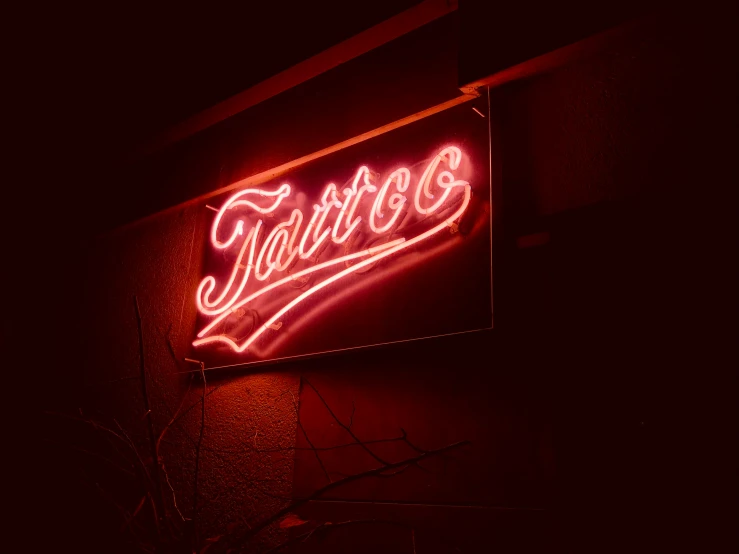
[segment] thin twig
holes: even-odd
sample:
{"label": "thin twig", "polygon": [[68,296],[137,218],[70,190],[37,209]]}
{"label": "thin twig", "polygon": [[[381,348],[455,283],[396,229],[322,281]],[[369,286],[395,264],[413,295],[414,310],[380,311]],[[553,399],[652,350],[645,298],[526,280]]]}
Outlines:
{"label": "thin twig", "polygon": [[[195,239],[197,232],[198,227],[197,223],[193,223],[193,232],[191,236],[191,240],[190,249],[188,257],[187,268],[185,275],[189,275],[192,262]],[[186,288],[183,293],[183,299],[181,305],[181,310],[178,324],[178,328],[177,333],[180,334],[182,329],[182,323],[184,312],[184,310],[188,296],[188,292]]]}
{"label": "thin twig", "polygon": [[[377,475],[377,477],[384,478],[388,478],[396,476],[403,473],[410,467],[411,467],[411,464],[409,464],[396,470],[390,473],[381,473]],[[414,464],[412,465],[416,465],[418,464]]]}
{"label": "thin twig", "polygon": [[[184,410],[174,419],[173,423],[177,422],[183,417],[189,413],[194,408],[201,404],[200,399],[192,404]],[[207,397],[219,390],[223,385],[219,385],[214,387],[204,395]],[[195,374],[190,374],[193,375]]]}
{"label": "thin twig", "polygon": [[351,428],[342,422],[336,415],[323,397],[318,391],[307,379],[303,379],[306,384],[312,389],[324,405],[329,413],[338,424],[347,431],[352,438],[373,458],[380,463],[387,465],[389,462],[381,458],[377,455],[361,440],[355,435]]}
{"label": "thin twig", "polygon": [[193,376],[191,373],[187,389],[184,394],[177,409],[167,425],[162,429],[156,442],[156,448],[157,460],[160,444],[165,434],[173,423],[177,420],[182,407],[190,392],[193,380]]}
{"label": "thin twig", "polygon": [[173,324],[172,325],[171,321],[165,334],[165,342],[167,346],[170,355],[176,366],[179,368],[179,361],[176,354],[170,338],[171,333]]}
{"label": "thin twig", "polygon": [[[50,412],[44,412],[50,415],[58,416],[75,421],[79,421],[90,426],[95,430],[104,431],[103,436],[109,439],[110,443],[125,460],[127,457],[123,455],[117,447],[119,443],[124,445],[128,450],[134,454],[134,458],[138,463],[139,472],[145,485],[145,488],[149,491],[145,498],[151,502],[155,522],[155,526],[159,527],[160,521],[158,514],[163,513],[158,510],[152,492],[154,489],[154,484],[148,466],[139,453],[134,442],[129,435],[115,419],[113,420],[119,431],[117,432],[110,428],[88,417],[82,417],[60,413]],[[166,479],[166,483],[172,495],[172,502],[181,520],[186,521],[181,511],[177,502],[176,496],[163,463],[159,459],[159,466]],[[178,413],[187,397],[186,393],[167,427],[184,414]],[[167,518],[163,520],[167,524],[167,528],[172,534],[173,539],[177,533],[177,529],[172,526],[172,522]],[[197,448],[197,443],[186,433],[183,434],[192,442],[194,448]],[[126,511],[123,515],[124,520],[128,519],[129,513]],[[161,440],[168,428],[165,428],[160,436]],[[157,458],[160,441],[157,441],[156,445],[157,451]],[[205,396],[216,390],[214,389],[205,394]],[[164,411],[169,412],[165,403]],[[112,442],[114,438],[118,442]],[[159,528],[157,532],[159,536]],[[114,463],[109,460],[105,460]]]}
{"label": "thin twig", "polygon": [[132,471],[125,468],[116,462],[98,453],[79,447],[50,440],[51,439],[42,439],[48,443],[60,447],[68,448],[97,458],[109,464],[120,471],[125,473],[130,476],[134,477],[137,475]]}
{"label": "thin twig", "polygon": [[[361,445],[353,441],[352,442],[329,446],[322,447],[320,446],[308,447],[286,446],[266,448],[260,448],[254,449],[247,443],[242,443],[245,447],[249,447],[256,453],[272,453],[281,452],[304,451],[330,451],[340,449],[355,447],[360,447]],[[377,439],[362,441],[365,444],[378,444],[396,442],[407,442],[404,436],[385,439]],[[223,448],[217,449],[203,446],[203,449],[208,451],[219,452],[226,454],[233,454],[243,452],[239,449],[227,449]]]}
{"label": "thin twig", "polygon": [[[127,519],[129,515],[128,511],[120,504],[115,500],[111,494],[103,489],[98,482],[91,480],[89,475],[82,471],[78,471],[78,476],[81,480],[85,481],[94,486],[98,494],[117,509],[123,520]],[[132,524],[129,528],[129,532],[136,541],[142,541],[135,532]]]}
{"label": "thin twig", "polygon": [[[147,472],[146,467],[130,437],[123,431],[124,435],[120,434],[108,427],[94,420],[83,417],[66,414],[58,412],[46,411],[46,414],[64,418],[84,423],[91,426],[96,430],[100,430],[117,439],[131,450],[135,455],[137,460],[142,467],[142,471]],[[122,432],[122,429],[115,419],[114,421]]]}
{"label": "thin twig", "polygon": [[[230,461],[223,457],[222,454],[235,453],[242,454],[242,450],[219,449],[211,448],[201,443],[200,448],[200,452],[206,451],[211,452],[223,463],[229,463]],[[292,500],[292,498],[273,494],[261,487],[255,487],[263,494],[272,498],[280,500]],[[183,429],[181,429],[182,434],[192,447],[194,451],[197,450],[198,442],[193,438]],[[175,423],[179,424],[179,420],[184,416],[187,411],[202,403],[202,398],[181,413],[176,419]],[[253,449],[252,445],[247,442],[239,442],[247,449]],[[168,479],[165,466],[161,463],[160,468],[164,474],[166,479]],[[212,389],[206,394],[206,398],[212,393],[216,391],[221,386],[217,386]],[[263,481],[261,480],[252,478],[249,474],[247,478],[254,483]],[[198,499],[199,512],[202,508],[202,502]],[[164,404],[163,409],[168,415],[170,413]],[[161,442],[168,442],[165,438]],[[293,462],[286,459],[285,462]],[[263,480],[271,482],[275,480]],[[261,453],[257,449],[256,452]]]}
{"label": "thin twig", "polygon": [[290,393],[293,400],[293,404],[295,409],[298,427],[301,431],[310,448],[313,452],[316,459],[328,482],[333,482],[329,474],[318,451],[313,444],[309,437],[307,432],[304,427],[300,419],[299,406],[294,396],[290,390]]}
{"label": "thin twig", "polygon": [[[143,332],[142,319],[138,299],[134,294],[134,303],[138,335],[139,351],[140,375],[144,407],[146,414],[154,477],[153,479],[157,498],[156,497],[155,502],[161,508],[158,513],[163,513],[163,506],[164,506],[161,482],[158,467],[157,443],[155,437],[152,417],[147,389],[147,383],[145,365]],[[157,523],[157,529],[159,533],[159,526]]]}
{"label": "thin twig", "polygon": [[198,483],[200,454],[200,450],[203,438],[205,422],[205,407],[206,389],[207,385],[204,370],[204,365],[201,361],[200,366],[200,372],[203,383],[203,390],[201,402],[202,406],[201,415],[201,422],[198,441],[196,446],[195,457],[193,500],[193,516],[192,518],[194,527],[195,539],[195,545],[199,544],[197,533],[198,533],[197,524],[198,494]]}
{"label": "thin twig", "polygon": [[124,522],[120,528],[120,532],[125,531],[133,521],[137,515],[140,511],[147,499],[147,495],[143,495],[139,503],[134,511],[130,517],[125,518]]}
{"label": "thin twig", "polygon": [[162,464],[162,470],[164,474],[166,482],[171,492],[173,504],[178,514],[184,523],[186,519],[181,512],[177,503],[175,492],[169,480],[169,476],[165,469],[164,464]]}
{"label": "thin twig", "polygon": [[401,428],[402,436],[402,440],[410,447],[414,450],[419,453],[422,453],[427,452],[426,451],[418,447],[411,442],[408,438],[405,429]]}
{"label": "thin twig", "polygon": [[[145,481],[154,489],[154,484],[149,471],[146,465],[140,455],[134,443],[130,437],[118,422],[116,419],[112,419],[127,441],[131,449],[134,453],[138,461]],[[157,503],[153,497],[149,494],[154,515],[155,525],[157,529],[157,536],[160,536],[159,522],[160,524],[158,513]]]}
{"label": "thin twig", "polygon": [[[115,419],[113,421],[120,430],[120,434],[106,426],[91,419],[54,412],[47,411],[46,414],[63,417],[71,420],[81,422],[91,426],[96,430],[101,430],[105,432],[107,437],[114,437],[129,448],[133,453],[138,464],[143,481],[147,490],[153,490],[154,485],[147,467],[130,437]],[[158,529],[159,523],[157,515],[157,508],[152,499],[152,507],[155,517],[155,524]]]}
{"label": "thin twig", "polygon": [[384,464],[377,468],[356,474],[348,476],[340,480],[334,481],[315,491],[310,495],[302,499],[297,500],[288,506],[278,511],[251,529],[240,538],[236,540],[235,546],[242,544],[273,523],[281,519],[298,508],[313,500],[316,500],[332,490],[347,484],[364,478],[381,474],[393,469],[397,469],[410,464],[414,464],[429,458],[441,455],[451,450],[467,445],[471,441],[464,440],[435,450],[431,450],[412,458],[393,463]]}
{"label": "thin twig", "polygon": [[319,451],[315,448],[308,435],[304,427],[300,421],[298,421],[298,426],[310,447],[309,450],[313,450],[312,451],[318,463],[328,482],[330,483],[332,480],[320,456]]}
{"label": "thin twig", "polygon": [[128,516],[128,512],[111,494],[106,491],[96,482],[95,487],[98,494],[104,498],[114,506],[119,512],[121,516],[124,521]]}

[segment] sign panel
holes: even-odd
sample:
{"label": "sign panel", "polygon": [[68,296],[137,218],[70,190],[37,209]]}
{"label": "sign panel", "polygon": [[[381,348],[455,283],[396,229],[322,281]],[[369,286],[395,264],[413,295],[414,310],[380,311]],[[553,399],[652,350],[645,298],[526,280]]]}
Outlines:
{"label": "sign panel", "polygon": [[252,362],[352,348],[491,327],[491,221],[487,121],[467,106],[460,106],[314,161],[276,181],[236,190],[211,203],[210,220],[204,233],[205,246],[204,273],[193,298],[198,310],[192,357],[205,362],[208,367]]}

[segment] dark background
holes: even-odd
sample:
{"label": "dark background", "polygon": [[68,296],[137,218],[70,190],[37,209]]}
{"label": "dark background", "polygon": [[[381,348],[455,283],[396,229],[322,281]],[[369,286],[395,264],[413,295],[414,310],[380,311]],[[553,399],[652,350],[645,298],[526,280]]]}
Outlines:
{"label": "dark background", "polygon": [[[659,12],[605,49],[548,73],[491,90],[502,228],[495,254],[495,330],[485,334],[285,366],[268,373],[220,377],[231,397],[214,402],[214,425],[228,442],[232,410],[248,412],[247,423],[273,414],[280,391],[296,389],[296,376],[308,376],[345,410],[347,397],[355,399],[369,434],[405,422],[425,445],[470,437],[475,445],[461,464],[425,497],[415,476],[397,486],[408,518],[426,522],[424,544],[431,552],[452,540],[464,550],[599,552],[735,551],[736,491],[736,7],[729,3],[704,3]],[[223,17],[174,9],[151,15],[145,8],[99,14],[90,6],[19,15],[10,55],[9,104],[12,140],[8,186],[5,346],[11,400],[10,457],[25,467],[9,485],[22,526],[10,537],[11,551],[34,552],[65,546],[77,551],[112,552],[117,525],[65,452],[42,444],[50,426],[35,408],[72,410],[91,404],[130,412],[128,419],[141,421],[136,387],[108,393],[79,386],[91,377],[114,378],[137,364],[130,297],[153,269],[141,260],[156,252],[176,258],[189,247],[166,237],[180,233],[177,217],[120,242],[93,240],[98,230],[155,211],[135,201],[136,179],[120,182],[123,153],[158,129],[236,92],[343,38],[385,18],[401,7],[374,4],[365,15],[328,19],[337,6],[309,5],[306,13],[271,4],[259,15]],[[464,3],[459,12],[428,26],[438,39],[438,69],[390,76],[437,85],[411,89],[404,101],[385,101],[376,113],[404,113],[434,102],[441,89],[462,84],[456,62],[456,39],[475,27],[477,54],[485,50],[482,14],[466,20]],[[215,493],[230,486],[233,473],[218,473],[212,491],[223,511],[212,516],[213,528],[259,497],[227,501]],[[367,508],[362,502],[388,495],[360,489],[339,505],[313,506],[328,519]],[[288,493],[316,484],[312,460],[295,457]],[[179,297],[153,305],[151,334],[159,338],[167,329],[169,303],[179,310]],[[311,398],[301,392],[301,418],[318,434],[324,428]],[[377,53],[374,76],[417,58],[408,45],[408,58]],[[92,292],[80,285],[80,267],[100,270],[108,287]],[[182,385],[164,368],[159,376],[170,402]],[[271,440],[297,439],[289,422],[273,423]],[[274,157],[280,159],[324,146],[320,136]],[[519,20],[510,35],[533,38],[536,26]],[[392,535],[372,531],[377,550],[389,551]],[[109,314],[105,321],[85,319],[89,303]],[[252,172],[256,162],[230,170],[224,182]],[[346,536],[334,548],[356,550],[356,536]],[[252,386],[259,411],[240,403]],[[541,246],[525,248],[530,233],[544,233]],[[490,34],[489,59],[497,57],[499,37]],[[546,12],[552,27],[572,14]],[[178,202],[181,191],[171,189],[156,196]],[[234,71],[247,57],[254,71]],[[403,409],[413,396],[415,418]],[[70,431],[54,426],[57,439]]]}

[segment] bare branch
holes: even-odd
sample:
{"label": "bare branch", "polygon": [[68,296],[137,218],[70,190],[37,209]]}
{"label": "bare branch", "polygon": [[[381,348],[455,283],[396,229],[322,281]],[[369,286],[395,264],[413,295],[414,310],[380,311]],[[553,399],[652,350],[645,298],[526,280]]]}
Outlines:
{"label": "bare branch", "polygon": [[377,477],[384,478],[388,478],[396,476],[405,472],[412,465],[418,465],[416,464],[409,464],[389,473],[384,473],[384,472],[377,475]]}
{"label": "bare branch", "polygon": [[[147,383],[145,366],[144,347],[142,320],[138,299],[134,294],[134,303],[138,335],[139,351],[140,375],[144,407],[146,413],[147,423],[153,468],[154,475],[153,480],[155,487],[156,497],[154,503],[158,505],[162,514],[164,505],[161,482],[158,467],[157,443],[155,437],[152,417],[147,389]],[[159,533],[159,524],[157,520],[157,529]]]}
{"label": "bare branch", "polygon": [[[150,491],[154,489],[154,484],[149,471],[145,463],[141,457],[135,444],[115,418],[113,421],[127,441],[131,449],[139,462],[143,478],[151,487]],[[155,525],[157,529],[157,535],[160,535],[158,510],[157,507],[157,503],[150,493],[148,496],[151,501],[152,508],[154,513]]]}
{"label": "bare branch", "polygon": [[135,473],[130,470],[125,468],[116,462],[101,454],[68,444],[65,444],[47,439],[42,439],[48,443],[60,447],[68,448],[88,455],[99,459],[107,463],[120,471],[125,473],[130,476],[135,477]]}
{"label": "bare branch", "polygon": [[177,409],[172,417],[166,426],[162,429],[156,442],[156,448],[157,460],[160,459],[158,455],[160,444],[164,436],[173,423],[175,423],[182,408],[182,407],[190,392],[193,380],[193,376],[191,373],[187,389],[183,396]]}
{"label": "bare branch", "polygon": [[193,517],[192,517],[195,535],[195,545],[199,543],[197,535],[197,520],[198,498],[198,483],[200,459],[200,450],[203,438],[205,423],[205,407],[206,389],[207,385],[204,370],[204,365],[201,361],[200,366],[200,372],[203,383],[203,390],[201,402],[201,422],[199,436],[195,453],[195,462],[193,490]]}
{"label": "bare branch", "polygon": [[389,463],[378,456],[362,441],[356,436],[349,426],[345,425],[336,415],[323,397],[319,392],[307,379],[303,379],[306,384],[313,390],[324,405],[329,413],[338,424],[349,433],[349,434],[356,442],[359,445],[373,458],[380,463],[386,465]]}
{"label": "bare branch", "polygon": [[298,404],[294,396],[290,390],[290,393],[293,400],[293,404],[295,409],[298,427],[301,431],[310,448],[313,452],[318,463],[326,478],[329,483],[333,481],[332,480],[328,472],[318,451],[313,444],[310,439],[300,419],[299,408]]}
{"label": "bare branch", "polygon": [[[134,443],[130,437],[115,419],[113,420],[120,432],[119,433],[108,427],[94,420],[82,417],[47,411],[46,414],[53,415],[80,422],[90,425],[93,429],[103,431],[107,437],[111,437],[115,438],[126,446],[133,454],[138,465],[145,489],[150,492],[154,489],[154,484],[146,464],[140,455]],[[154,514],[155,524],[159,534],[159,521],[156,503],[150,493],[148,497],[152,502],[152,507]]]}
{"label": "bare branch", "polygon": [[142,508],[147,499],[147,495],[143,495],[139,503],[134,511],[130,517],[125,518],[124,522],[120,529],[121,532],[125,531],[133,521]]}
{"label": "bare branch", "polygon": [[426,451],[418,447],[412,443],[411,442],[407,437],[407,433],[406,433],[405,429],[401,428],[402,435],[402,439],[408,446],[414,450],[419,453],[422,453],[426,452]]}
{"label": "bare branch", "polygon": [[172,329],[173,325],[171,321],[165,334],[165,341],[170,355],[175,364],[175,366],[179,367],[179,361],[176,355],[174,348],[171,341],[170,336]]}
{"label": "bare branch", "polygon": [[168,474],[163,463],[162,462],[161,467],[162,471],[165,477],[166,482],[171,492],[174,507],[182,521],[185,522],[187,521],[181,512],[177,503],[175,492],[169,480]]}
{"label": "bare branch", "polygon": [[133,444],[128,437],[125,437],[112,429],[94,420],[79,416],[75,416],[58,412],[46,411],[46,415],[51,415],[80,422],[90,426],[94,429],[102,431],[106,433],[106,436],[110,436],[117,439],[136,455],[138,460],[143,464],[143,462]]}
{"label": "bare branch", "polygon": [[[180,413],[177,417],[175,417],[172,423],[176,423],[177,422],[194,408],[201,404],[201,399],[192,404],[187,408]],[[219,385],[214,387],[209,391],[205,395],[206,398],[220,389],[223,385]]]}
{"label": "bare branch", "polygon": [[[241,443],[246,447],[251,449],[257,453],[270,453],[281,452],[304,451],[330,451],[340,449],[355,447],[362,447],[359,443],[352,441],[352,442],[329,446],[321,447],[319,446],[307,447],[285,446],[253,449],[253,447],[247,443]],[[383,439],[377,439],[362,441],[363,444],[378,444],[396,442],[406,442],[406,438],[402,436]],[[204,446],[203,449],[214,452],[218,452],[228,454],[240,453],[242,450],[234,449],[230,449],[222,448],[216,449]]]}
{"label": "bare branch", "polygon": [[349,476],[331,483],[313,492],[312,494],[305,498],[297,500],[290,505],[278,511],[251,529],[235,541],[235,545],[242,544],[273,523],[283,518],[284,516],[311,501],[319,498],[329,492],[346,484],[368,477],[379,475],[393,469],[398,469],[410,464],[415,464],[431,457],[438,456],[457,448],[467,445],[470,441],[465,440],[437,449],[428,451],[417,456],[393,463],[384,464],[377,468]]}

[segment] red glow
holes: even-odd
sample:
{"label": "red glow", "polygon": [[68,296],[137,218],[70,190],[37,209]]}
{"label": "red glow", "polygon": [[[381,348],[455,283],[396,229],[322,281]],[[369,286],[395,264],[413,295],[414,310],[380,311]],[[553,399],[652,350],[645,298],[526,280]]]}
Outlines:
{"label": "red glow", "polygon": [[[371,229],[378,234],[383,233],[391,229],[401,213],[406,197],[399,194],[406,191],[410,182],[410,172],[407,168],[402,168],[393,172],[388,178],[377,194],[376,198],[371,210],[369,221]],[[375,217],[383,218],[384,214],[381,210],[383,201],[389,187],[395,181],[397,193],[392,194],[387,205],[395,212],[385,226],[377,226],[375,222]]]}
{"label": "red glow", "polygon": [[[466,210],[471,196],[471,187],[467,181],[457,180],[451,171],[441,171],[432,190],[431,180],[440,163],[445,162],[450,170],[457,170],[463,156],[459,148],[451,146],[441,150],[427,166],[416,186],[413,204],[409,204],[403,193],[410,187],[411,173],[407,168],[400,168],[392,172],[379,189],[372,183],[369,170],[365,165],[359,168],[350,187],[343,189],[344,202],[338,198],[336,185],[332,183],[325,188],[320,203],[313,206],[313,214],[297,246],[295,244],[303,219],[301,210],[293,209],[288,220],[277,224],[265,238],[254,265],[254,255],[264,222],[260,218],[244,239],[222,292],[214,301],[209,299],[217,283],[213,276],[206,277],[198,288],[196,299],[199,312],[215,318],[198,333],[198,339],[192,343],[196,346],[217,342],[225,343],[236,352],[243,352],[289,311],[320,290],[345,277],[394,254],[424,241],[454,224]],[[207,336],[220,323],[231,314],[264,294],[315,272],[360,258],[364,259],[324,279],[288,302],[243,340],[222,334]],[[245,221],[237,218],[227,241],[221,243],[217,238],[227,212],[237,207],[245,207],[260,214],[272,214],[291,193],[291,186],[284,184],[276,190],[248,189],[232,196],[218,212],[211,230],[211,243],[215,249],[228,249],[243,232]],[[344,244],[345,253],[293,273],[253,292],[242,298],[253,267],[256,281],[266,281],[274,271],[287,272],[298,260],[317,261],[323,251],[323,244]],[[412,236],[390,240],[394,229],[401,229],[409,206],[414,208],[413,217],[432,223],[431,227]],[[352,253],[348,252],[352,241],[348,241],[363,220],[367,222],[367,231],[379,236],[372,243],[385,237],[388,241],[375,246],[363,247]],[[442,219],[430,217],[444,204],[459,204],[453,213]],[[377,192],[371,205],[364,203],[367,214],[354,216],[363,198]],[[254,199],[267,198],[273,202],[264,208],[252,201],[243,199],[249,193]],[[421,204],[421,189],[426,198],[435,202],[425,208]],[[242,264],[247,248],[249,252],[247,265]],[[384,226],[377,223],[390,213]],[[460,189],[461,193],[450,198],[454,189]],[[244,272],[237,286],[238,271]],[[389,190],[394,183],[395,193]],[[324,243],[329,235],[333,240]]]}

